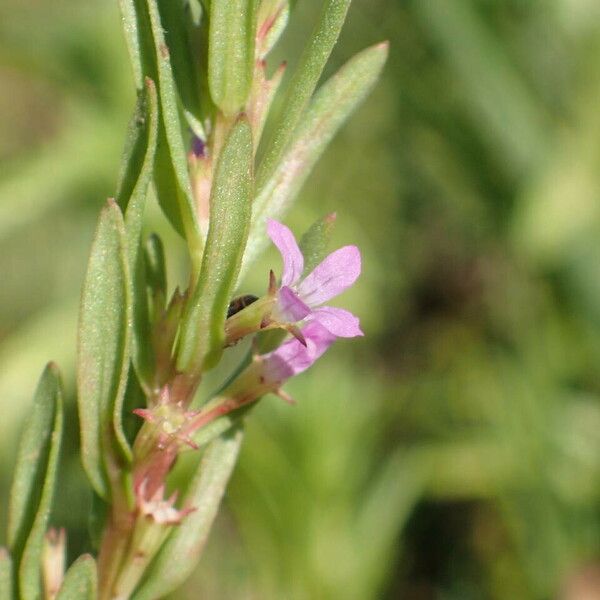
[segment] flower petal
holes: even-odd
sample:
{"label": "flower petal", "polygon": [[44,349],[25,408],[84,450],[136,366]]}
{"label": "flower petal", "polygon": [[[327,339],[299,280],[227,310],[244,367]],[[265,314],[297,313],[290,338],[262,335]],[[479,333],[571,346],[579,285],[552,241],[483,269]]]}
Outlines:
{"label": "flower petal", "polygon": [[310,314],[311,310],[298,296],[297,293],[287,286],[282,286],[278,292],[278,303],[275,318],[283,323],[294,323],[303,319]]}
{"label": "flower petal", "polygon": [[281,223],[270,218],[267,222],[267,233],[273,243],[278,249],[282,257],[283,263],[282,285],[290,286],[294,284],[299,280],[304,268],[304,259],[294,236],[290,229]]}
{"label": "flower petal", "polygon": [[322,307],[313,310],[311,314],[310,321],[317,321],[331,333],[337,337],[342,337],[347,338],[365,335],[360,328],[359,320],[355,315],[350,312],[340,308],[330,307]]}
{"label": "flower petal", "polygon": [[301,299],[310,306],[317,306],[338,295],[354,284],[361,271],[361,257],[360,252],[356,246],[345,246],[335,251],[329,255],[301,282],[297,289]]}
{"label": "flower petal", "polygon": [[295,338],[289,339],[274,351],[263,356],[264,360],[264,375],[269,382],[281,382],[308,369],[328,348],[337,338],[319,323],[315,321],[308,324],[301,330],[307,343],[306,347]]}

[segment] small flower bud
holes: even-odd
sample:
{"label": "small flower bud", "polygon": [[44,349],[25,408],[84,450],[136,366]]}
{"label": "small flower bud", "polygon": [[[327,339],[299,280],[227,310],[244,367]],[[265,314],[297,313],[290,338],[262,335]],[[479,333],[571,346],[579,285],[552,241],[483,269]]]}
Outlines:
{"label": "small flower bud", "polygon": [[52,528],[46,534],[44,538],[42,550],[42,574],[44,590],[44,597],[49,600],[53,600],[57,595],[63,580],[65,569],[66,543],[66,534],[63,528],[57,530]]}

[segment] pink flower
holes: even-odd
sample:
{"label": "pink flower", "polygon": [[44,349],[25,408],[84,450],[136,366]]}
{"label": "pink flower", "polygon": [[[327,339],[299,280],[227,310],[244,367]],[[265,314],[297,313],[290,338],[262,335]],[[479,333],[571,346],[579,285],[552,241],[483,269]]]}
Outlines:
{"label": "pink flower", "polygon": [[343,309],[321,305],[346,290],[354,284],[361,272],[361,257],[357,246],[345,246],[331,253],[305,277],[302,277],[304,266],[304,258],[293,234],[286,226],[274,220],[269,220],[267,224],[267,233],[281,254],[283,262],[283,273],[278,294],[277,313],[283,322],[295,323],[299,321],[318,322],[329,332],[337,337],[353,337],[363,335],[357,317],[350,312]]}
{"label": "pink flower", "polygon": [[275,384],[279,385],[286,380],[308,369],[329,347],[336,339],[336,335],[321,324],[317,319],[306,325],[300,330],[307,345],[302,344],[299,340],[293,337],[286,341],[274,351],[261,356],[261,363],[263,382],[268,386]]}
{"label": "pink flower", "polygon": [[254,402],[269,393],[274,393],[287,400],[292,399],[280,388],[288,379],[305,371],[326,351],[338,337],[321,324],[317,319],[304,325],[300,331],[303,342],[292,336],[275,350],[259,356],[222,391],[222,395],[212,400],[188,422],[182,433],[188,436],[216,419]]}

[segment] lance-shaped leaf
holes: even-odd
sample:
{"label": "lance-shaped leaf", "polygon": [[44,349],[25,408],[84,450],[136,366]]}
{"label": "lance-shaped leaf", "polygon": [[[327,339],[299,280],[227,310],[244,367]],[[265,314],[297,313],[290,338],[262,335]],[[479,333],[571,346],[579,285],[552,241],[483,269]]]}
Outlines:
{"label": "lance-shaped leaf", "polygon": [[297,68],[290,82],[280,110],[281,117],[275,125],[273,136],[267,148],[265,156],[257,173],[257,182],[259,190],[271,176],[282,156],[311,98],[343,26],[351,0],[326,0],[323,4],[319,19],[304,50]]}
{"label": "lance-shaped leaf", "polygon": [[130,458],[131,452],[121,427],[121,410],[126,386],[130,355],[131,289],[125,227],[121,213],[114,200],[109,200],[101,213],[93,242],[82,294],[78,339],[78,401],[81,431],[82,461],[87,474],[94,488],[100,496],[106,498],[110,489],[107,468],[117,468],[120,458]]}
{"label": "lance-shaped leaf", "polygon": [[183,507],[192,507],[196,509],[186,517],[183,523],[172,532],[148,570],[148,576],[134,595],[132,600],[153,600],[167,594],[183,583],[194,570],[199,559],[238,456],[243,434],[240,428],[211,442],[208,447],[183,501]]}
{"label": "lance-shaped leaf", "polygon": [[128,49],[136,87],[140,92],[144,86],[144,77],[154,73],[153,41],[143,0],[119,0],[125,37]]}
{"label": "lance-shaped leaf", "polygon": [[21,438],[10,495],[8,515],[8,543],[14,558],[18,563],[39,506],[51,449],[51,439],[61,395],[59,376],[57,367],[51,363],[45,369],[37,385],[32,408],[24,431]]}
{"label": "lance-shaped leaf", "polygon": [[197,134],[204,134],[200,97],[200,89],[205,86],[206,72],[202,73],[197,67],[200,60],[200,49],[194,46],[194,38],[198,32],[193,23],[192,9],[189,2],[168,0],[158,2],[162,22],[165,32],[166,42],[170,50],[172,71],[177,90],[187,118],[191,119],[194,123]]}
{"label": "lance-shaped leaf", "polygon": [[354,110],[370,92],[379,77],[387,56],[388,43],[381,43],[359,53],[350,60],[318,90],[303,117],[301,125],[297,129],[288,149],[270,178],[259,188],[253,205],[252,226],[241,275],[266,245],[266,218],[280,218],[294,199],[318,159],[335,134]]}
{"label": "lance-shaped leaf", "polygon": [[154,362],[151,345],[148,341],[150,336],[144,266],[143,259],[139,252],[143,218],[148,188],[152,178],[158,135],[158,103],[155,83],[146,77],[144,93],[139,94],[137,105],[130,123],[119,181],[117,188],[116,200],[125,216],[125,224],[127,235],[130,270],[133,276],[133,317],[134,331],[132,349],[134,363],[139,376],[146,385],[150,385],[150,381]]}
{"label": "lance-shaped leaf", "polygon": [[95,600],[97,596],[97,572],[95,560],[89,555],[82,555],[75,561],[67,571],[56,600]]}
{"label": "lance-shaped leaf", "polygon": [[0,547],[0,598],[8,600],[13,600],[14,598],[12,563],[12,560],[10,555],[6,548]]}
{"label": "lance-shaped leaf", "polygon": [[211,191],[210,206],[210,223],[200,277],[187,307],[182,326],[177,365],[179,372],[196,373],[203,369],[212,367],[218,360],[224,345],[224,323],[229,302],[235,285],[247,239],[251,213],[252,179],[252,139],[250,126],[245,118],[241,118],[233,127],[220,154]]}
{"label": "lance-shaped leaf", "polygon": [[31,415],[21,440],[10,498],[8,532],[8,539],[12,554],[18,567],[19,596],[24,600],[35,599],[41,597],[41,574],[40,559],[54,492],[56,473],[58,463],[63,424],[62,403],[62,392],[57,368],[51,364],[46,367],[38,384]]}
{"label": "lance-shaped leaf", "polygon": [[159,201],[165,213],[177,229],[185,234],[194,268],[199,268],[202,251],[202,243],[195,216],[194,205],[188,171],[186,153],[182,138],[177,95],[170,59],[170,52],[165,40],[164,31],[156,0],[146,0],[154,44],[161,112],[161,125],[159,129],[158,148],[156,166],[157,172],[157,189]]}
{"label": "lance-shaped leaf", "polygon": [[130,122],[115,199],[125,217],[125,221],[128,238],[129,255],[131,267],[135,265],[142,225],[143,216],[148,188],[151,181],[157,143],[158,129],[158,104],[156,86],[152,79],[146,78],[144,91],[139,96],[133,116]]}
{"label": "lance-shaped leaf", "polygon": [[249,93],[252,76],[254,53],[253,9],[251,0],[212,0],[210,8],[209,36],[208,75],[210,94],[215,104],[228,116],[234,115],[244,105]]}

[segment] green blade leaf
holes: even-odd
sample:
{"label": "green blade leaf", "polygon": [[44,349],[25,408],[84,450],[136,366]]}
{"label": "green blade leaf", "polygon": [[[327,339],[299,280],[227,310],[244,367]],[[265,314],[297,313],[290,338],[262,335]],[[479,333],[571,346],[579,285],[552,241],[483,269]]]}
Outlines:
{"label": "green blade leaf", "polygon": [[82,460],[87,474],[96,492],[106,499],[110,488],[107,468],[116,469],[123,458],[130,459],[131,451],[122,430],[121,421],[121,411],[130,358],[131,290],[125,228],[121,212],[114,201],[110,200],[101,212],[92,247],[82,294],[78,340],[78,401],[81,430]]}
{"label": "green blade leaf", "polygon": [[304,275],[309,273],[325,258],[336,218],[335,212],[316,221],[303,235],[300,241],[299,246],[304,258]]}
{"label": "green blade leaf", "polygon": [[149,342],[150,334],[146,288],[144,257],[140,252],[140,244],[143,217],[149,185],[152,179],[158,136],[158,103],[155,83],[147,77],[145,93],[140,95],[134,116],[131,122],[124,158],[124,165],[119,184],[116,199],[125,215],[125,224],[127,236],[130,271],[133,275],[132,304],[133,318],[132,356],[136,371],[146,387],[150,386],[154,362],[152,346]]}
{"label": "green blade leaf", "polygon": [[266,218],[280,218],[290,205],[318,159],[335,134],[354,110],[365,98],[376,83],[387,57],[388,43],[382,43],[364,50],[351,59],[317,91],[303,117],[301,125],[297,129],[287,150],[271,177],[258,190],[253,206],[252,225],[247,249],[244,259],[243,272],[266,245]]}
{"label": "green blade leaf", "polygon": [[55,365],[49,364],[45,369],[38,383],[34,397],[33,406],[25,429],[21,438],[10,495],[8,514],[8,543],[15,561],[19,561],[39,507],[51,449],[51,441],[53,429],[57,416],[61,393],[58,371]]}
{"label": "green blade leaf", "polygon": [[210,222],[205,253],[198,283],[186,309],[182,326],[177,365],[180,372],[195,373],[212,366],[217,362],[223,349],[224,337],[224,323],[228,306],[236,281],[246,243],[251,215],[252,177],[252,158],[253,146],[250,126],[245,118],[241,118],[233,127],[220,154],[215,173],[210,200]]}
{"label": "green blade leaf", "polygon": [[199,65],[202,57],[206,61],[205,54],[195,43],[198,32],[195,28],[190,4],[187,0],[159,0],[159,7],[161,18],[165,31],[166,42],[171,52],[171,63],[174,78],[181,102],[187,115],[190,115],[199,129],[199,133],[204,133],[202,122],[201,91],[206,85],[206,65],[201,72]]}
{"label": "green blade leaf", "polygon": [[53,497],[63,427],[62,392],[57,367],[51,364],[46,367],[38,384],[34,400],[32,414],[21,441],[10,499],[9,514],[9,542],[13,556],[18,564],[19,595],[24,600],[41,598],[41,571],[40,562],[43,544]]}
{"label": "green blade leaf", "polygon": [[0,547],[0,598],[8,600],[13,600],[14,598],[12,563],[12,560],[10,555],[6,548]]}
{"label": "green blade leaf", "polygon": [[210,8],[209,35],[208,76],[210,93],[214,102],[226,116],[231,116],[238,112],[246,102],[250,88],[254,59],[253,32],[253,12],[251,0],[212,0]]}
{"label": "green blade leaf", "polygon": [[82,555],[75,561],[67,571],[56,600],[95,600],[97,596],[97,572],[95,560],[91,555]]}
{"label": "green blade leaf", "polygon": [[140,7],[140,0],[119,0],[119,4],[121,12],[126,42],[128,49],[136,87],[138,90],[142,90],[144,86],[144,75],[148,75],[153,72],[152,65],[152,39],[149,30],[142,16],[143,7]]}
{"label": "green blade leaf", "polygon": [[149,575],[134,595],[132,600],[153,600],[167,594],[183,583],[195,568],[207,539],[227,484],[236,462],[243,437],[242,429],[237,429],[211,442],[207,449],[186,494],[183,506],[193,506],[196,510],[188,515],[183,524],[172,532],[148,570]]}
{"label": "green blade leaf", "polygon": [[297,68],[289,84],[286,95],[281,107],[281,117],[275,126],[273,136],[268,146],[263,160],[257,173],[257,186],[259,190],[271,177],[289,143],[296,128],[299,123],[316,87],[343,26],[351,0],[327,0],[323,5],[317,24],[304,50]]}
{"label": "green blade leaf", "polygon": [[144,93],[140,93],[134,114],[130,123],[115,200],[124,214],[130,253],[130,262],[132,269],[135,264],[142,226],[142,222],[148,188],[151,181],[157,143],[158,129],[158,103],[156,87],[152,79],[146,77]]}
{"label": "green blade leaf", "polygon": [[[170,59],[170,52],[165,40],[163,27],[156,0],[147,0],[147,8],[150,20],[155,52],[161,113],[161,126],[159,132],[159,150],[157,154],[157,168],[163,173],[157,185],[159,189],[159,200],[168,217],[173,221],[175,212],[178,216],[173,224],[177,227],[178,222],[182,225],[190,252],[193,265],[199,267],[202,251],[202,242],[196,220],[193,200],[187,165],[186,153],[182,139],[177,94]],[[165,179],[168,174],[176,179],[177,185],[165,190]]]}

